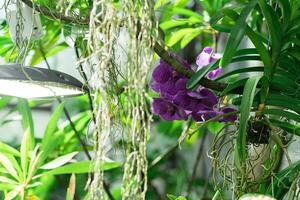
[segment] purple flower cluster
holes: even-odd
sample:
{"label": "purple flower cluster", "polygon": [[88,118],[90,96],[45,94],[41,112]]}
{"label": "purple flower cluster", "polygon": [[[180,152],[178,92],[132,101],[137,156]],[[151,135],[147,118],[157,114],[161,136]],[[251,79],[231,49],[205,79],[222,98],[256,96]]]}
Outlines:
{"label": "purple flower cluster", "polygon": [[[215,109],[218,100],[215,94],[210,90],[201,86],[199,86],[196,90],[192,91],[187,89],[186,86],[188,80],[189,79],[178,73],[164,61],[162,59],[158,66],[154,70],[152,75],[153,81],[151,86],[153,90],[160,94],[160,98],[154,98],[152,106],[153,112],[165,120],[186,120],[190,116],[196,121],[205,121],[222,114],[236,111],[232,108]],[[198,66],[197,70],[198,70],[215,60],[220,58],[220,54],[213,54],[212,48],[207,47],[198,55],[196,63]],[[221,67],[208,73],[207,78],[213,79],[221,73]],[[237,120],[235,115],[230,116],[221,118],[219,121],[227,122]],[[191,66],[184,61],[180,62],[188,69],[192,71]]]}

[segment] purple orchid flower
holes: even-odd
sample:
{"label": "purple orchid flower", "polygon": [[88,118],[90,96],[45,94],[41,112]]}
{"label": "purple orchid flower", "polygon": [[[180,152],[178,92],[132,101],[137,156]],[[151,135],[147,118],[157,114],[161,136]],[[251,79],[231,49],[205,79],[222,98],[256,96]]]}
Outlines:
{"label": "purple orchid flower", "polygon": [[198,122],[202,121],[206,121],[217,116],[218,115],[222,114],[223,113],[213,110],[200,110],[197,112],[193,112],[192,115],[193,120],[197,121]]}
{"label": "purple orchid flower", "polygon": [[[189,79],[185,77],[177,72],[163,60],[161,60],[158,66],[154,70],[152,76],[153,81],[151,84],[152,89],[160,94],[160,98],[154,98],[152,105],[153,114],[159,115],[162,119],[170,121],[173,120],[185,120],[190,116],[196,121],[206,121],[221,114],[236,111],[232,108],[215,109],[218,102],[217,96],[210,90],[200,85],[195,91],[188,90],[186,86]],[[213,61],[220,58],[220,54],[213,54],[212,48],[206,47],[198,57],[197,60],[198,70]],[[221,67],[208,73],[207,77],[212,80],[221,73]],[[236,120],[236,116],[228,116],[221,119],[218,121],[227,122]],[[192,70],[191,66],[185,61],[175,56],[183,65],[187,69]]]}
{"label": "purple orchid flower", "polygon": [[163,119],[168,121],[175,120],[186,120],[187,118],[187,116],[183,109],[182,109],[179,107],[177,107],[172,103],[168,101],[161,98],[156,98],[153,100],[152,109],[153,107],[153,112],[158,115]]}
{"label": "purple orchid flower", "polygon": [[[231,116],[227,116],[220,119],[221,122],[233,122],[237,120],[237,115],[229,115]],[[227,107],[223,108],[222,107],[221,112],[224,114],[234,112],[238,111],[237,110],[233,108]]]}
{"label": "purple orchid flower", "polygon": [[[217,53],[213,53],[213,49],[210,47],[205,47],[201,53],[197,56],[196,62],[197,66],[198,66],[196,71],[200,70],[201,69],[206,66],[212,62],[221,58],[222,56],[221,54]],[[217,69],[211,71],[207,74],[207,78],[211,79],[212,80],[216,78],[222,71],[222,68],[218,67]]]}

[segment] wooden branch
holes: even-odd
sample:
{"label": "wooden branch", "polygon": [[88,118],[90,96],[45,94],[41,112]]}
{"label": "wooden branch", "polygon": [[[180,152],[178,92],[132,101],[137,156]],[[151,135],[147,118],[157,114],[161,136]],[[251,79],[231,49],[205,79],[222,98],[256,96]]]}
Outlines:
{"label": "wooden branch", "polygon": [[82,25],[88,25],[89,23],[89,19],[83,19],[67,16],[62,13],[58,12],[52,11],[49,9],[35,4],[30,0],[21,0],[22,2],[36,11],[37,11],[48,17],[58,19],[56,20],[61,20],[68,23],[72,23]]}

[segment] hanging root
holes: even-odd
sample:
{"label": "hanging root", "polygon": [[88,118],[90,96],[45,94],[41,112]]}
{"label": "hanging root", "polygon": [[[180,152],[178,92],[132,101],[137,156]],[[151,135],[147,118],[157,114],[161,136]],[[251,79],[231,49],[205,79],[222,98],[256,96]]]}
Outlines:
{"label": "hanging root", "polygon": [[93,3],[93,7],[91,11],[90,18],[89,31],[87,37],[89,52],[89,57],[86,58],[86,65],[90,66],[90,75],[91,73],[90,84],[95,88],[95,92],[93,95],[93,100],[94,114],[96,119],[94,140],[95,154],[94,158],[95,162],[95,172],[91,183],[90,192],[90,199],[106,199],[103,185],[104,179],[104,175],[101,166],[105,158],[105,145],[107,145],[110,134],[111,136],[113,122],[112,121],[113,114],[111,109],[117,98],[110,92],[112,88],[116,83],[112,77],[110,72],[115,71],[114,69],[115,65],[112,65],[114,41],[116,40],[119,31],[120,21],[116,14],[117,10],[115,9],[113,0],[95,0]]}
{"label": "hanging root", "polygon": [[[248,139],[247,150],[247,155],[246,162],[243,169],[243,173],[237,168],[234,162],[235,140],[239,131],[234,130],[230,131],[226,130],[217,134],[210,150],[210,154],[214,171],[213,172],[213,179],[217,190],[232,190],[233,198],[237,198],[246,193],[250,193],[257,192],[259,186],[266,184],[268,185],[271,181],[270,178],[277,168],[281,158],[281,151],[286,152],[284,144],[279,145],[273,138],[274,135],[280,136],[282,134],[282,130],[269,129],[272,132],[267,132],[269,138],[270,133],[270,139],[268,139],[268,143],[266,143],[266,137],[261,135],[251,140],[252,141],[259,141],[262,143],[252,143]],[[254,135],[255,130],[251,130],[249,135]],[[263,130],[267,127],[263,126]]]}
{"label": "hanging root", "polygon": [[[96,117],[95,148],[96,152],[95,157],[96,171],[93,178],[90,189],[90,193],[91,199],[105,199],[105,195],[103,191],[103,183],[104,177],[103,172],[100,167],[105,158],[105,145],[108,143],[109,135],[115,135],[113,127],[116,123],[122,126],[123,139],[125,146],[125,160],[123,180],[122,195],[122,199],[145,199],[147,188],[147,170],[146,143],[150,127],[151,115],[149,111],[148,98],[145,89],[148,83],[147,76],[151,68],[153,53],[151,49],[153,45],[152,38],[156,36],[156,24],[154,21],[154,13],[152,0],[135,1],[127,0],[121,0],[119,6],[116,6],[113,0],[94,0],[90,16],[89,33],[87,37],[89,52],[89,56],[86,60],[86,64],[90,66],[91,83],[96,90],[93,96],[94,112]],[[119,66],[115,60],[114,53],[121,26],[124,28],[121,30],[127,33],[126,44],[124,51],[126,62],[124,66]],[[120,87],[118,83],[122,82],[124,86]]]}
{"label": "hanging root", "polygon": [[145,89],[148,83],[147,76],[150,70],[153,57],[153,54],[151,48],[153,45],[153,37],[157,34],[153,31],[156,29],[156,25],[154,21],[154,12],[152,2],[151,0],[136,1],[124,0],[124,19],[132,19],[124,22],[129,36],[127,51],[127,63],[125,73],[127,84],[125,88],[125,91],[127,103],[123,106],[126,119],[125,124],[128,127],[127,138],[129,144],[126,149],[127,154],[124,169],[122,193],[123,199],[145,199],[147,188],[147,168],[146,143],[150,128],[151,115],[149,111],[149,105],[147,105],[147,94]]}

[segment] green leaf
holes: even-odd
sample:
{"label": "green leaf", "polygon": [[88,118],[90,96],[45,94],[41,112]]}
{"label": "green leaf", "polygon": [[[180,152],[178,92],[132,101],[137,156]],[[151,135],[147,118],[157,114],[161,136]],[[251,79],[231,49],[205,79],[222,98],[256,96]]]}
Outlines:
{"label": "green leaf", "polygon": [[188,4],[190,0],[176,0],[174,4],[174,6],[179,7],[184,7]]}
{"label": "green leaf", "polygon": [[266,98],[266,104],[269,105],[277,106],[285,108],[287,108],[296,112],[299,114],[300,114],[300,100],[284,95],[281,94],[271,93],[268,96],[267,100]]}
{"label": "green leaf", "polygon": [[57,168],[67,163],[73,159],[73,157],[77,155],[79,153],[77,152],[74,152],[58,157],[55,159],[47,163],[40,167],[40,169],[44,169],[47,170]]}
{"label": "green leaf", "polygon": [[14,165],[8,157],[9,156],[4,155],[6,154],[0,153],[0,165],[1,165],[6,169],[9,174],[17,180],[19,181],[20,180],[18,176],[18,174],[15,168],[14,169]]}
{"label": "green leaf", "polygon": [[155,4],[154,9],[156,10],[170,2],[170,0],[157,0]]}
{"label": "green leaf", "polygon": [[11,97],[0,97],[0,109],[1,109],[7,106],[7,104],[11,101]]}
{"label": "green leaf", "polygon": [[18,174],[18,177],[21,178],[22,178],[23,174],[23,173],[20,166],[19,165],[18,161],[16,159],[13,155],[9,154],[2,153],[6,156],[7,160],[8,158],[11,164],[12,162],[13,167],[14,167]]}
{"label": "green leaf", "polygon": [[239,88],[243,86],[244,86],[247,81],[247,77],[246,79],[242,79],[234,82],[234,83],[228,85],[223,91],[220,95],[221,96],[223,96],[227,94],[231,93],[232,90]]}
{"label": "green leaf", "polygon": [[47,125],[43,139],[42,138],[41,150],[44,151],[41,160],[42,163],[44,159],[45,159],[49,152],[48,153],[49,149],[51,152],[51,146],[55,141],[56,135],[54,134],[57,130],[58,128],[57,124],[62,112],[64,108],[64,103],[61,103],[56,109],[50,118],[50,119]]}
{"label": "green leaf", "polygon": [[169,199],[170,200],[188,200],[183,196],[179,196],[177,197],[171,194],[167,194],[167,196]]}
{"label": "green leaf", "polygon": [[300,48],[290,48],[292,49],[288,49],[287,52],[288,54],[292,56],[299,61],[300,61],[300,51],[299,53]]}
{"label": "green leaf", "polygon": [[208,72],[217,68],[218,67],[218,63],[220,62],[216,61],[209,64],[210,65],[205,66],[199,70],[188,80],[187,84],[187,88],[190,89],[194,88],[199,82]]}
{"label": "green leaf", "polygon": [[264,67],[260,66],[256,67],[248,67],[236,69],[229,72],[221,75],[216,78],[215,81],[218,81],[228,77],[232,75],[244,73],[255,72],[262,72],[264,69]]}
{"label": "green leaf", "polygon": [[220,32],[226,33],[230,33],[231,32],[232,26],[220,24],[214,24],[216,25],[212,25],[212,28]]}
{"label": "green leaf", "polygon": [[183,48],[188,44],[196,37],[200,34],[200,31],[196,30],[198,31],[192,32],[184,36],[181,41],[180,46],[182,48]]}
{"label": "green leaf", "polygon": [[[66,174],[70,174],[75,173],[73,174],[89,173],[94,171],[94,163],[91,161],[84,161],[82,162],[78,162],[66,165],[63,166],[43,173],[43,175],[53,175]],[[118,162],[104,162],[101,164],[101,168],[104,170],[108,170],[120,167],[120,163]]]}
{"label": "green leaf", "polygon": [[27,182],[31,180],[34,175],[35,174],[38,167],[37,167],[39,163],[41,154],[41,152],[38,152],[40,146],[38,145],[37,145],[34,150],[30,153],[30,161],[28,171],[28,175],[26,175],[26,178]]}
{"label": "green leaf", "polygon": [[58,128],[57,124],[59,119],[61,116],[62,112],[64,108],[64,103],[61,103],[56,109],[50,118],[50,119],[47,125],[44,136],[43,141],[42,145],[43,144],[45,144],[43,143],[48,141],[46,140],[50,140],[52,135]]}
{"label": "green leaf", "polygon": [[3,144],[0,140],[0,152],[7,154],[10,154],[14,156],[20,157],[20,152],[14,148],[4,143]]}
{"label": "green leaf", "polygon": [[16,181],[11,179],[4,176],[0,176],[0,183],[8,183],[17,185],[19,183],[17,182]]}
{"label": "green leaf", "polygon": [[29,160],[29,154],[31,150],[34,150],[31,148],[32,144],[31,141],[32,143],[31,132],[30,134],[29,129],[27,129],[24,134],[23,137],[21,144],[20,151],[21,155],[20,160],[21,158],[21,165],[24,177],[23,178],[25,179],[27,175]]}
{"label": "green leaf", "polygon": [[27,100],[23,99],[19,99],[19,104],[18,104],[20,115],[21,113],[22,119],[22,123],[23,129],[26,133],[28,130],[29,137],[28,135],[30,142],[30,149],[33,149],[35,144],[34,135],[34,126],[31,111],[29,106]]}
{"label": "green leaf", "polygon": [[224,17],[224,13],[223,12],[219,12],[217,13],[211,17],[209,22],[211,26],[213,26],[217,24],[219,20],[220,20]]}
{"label": "green leaf", "polygon": [[188,9],[176,7],[167,7],[163,10],[166,12],[168,12],[172,14],[177,14],[183,16],[192,17],[192,16],[197,18],[202,21],[203,21],[203,17],[197,13]]}
{"label": "green leaf", "polygon": [[3,46],[7,44],[13,44],[11,39],[8,37],[0,37],[0,45]]}
{"label": "green leaf", "polygon": [[[267,49],[262,42],[261,36],[256,33],[247,25],[246,24],[245,32],[256,48],[255,49],[259,54],[263,62],[265,67],[264,68],[265,74],[269,79],[271,75],[273,70],[272,67],[271,59]],[[223,11],[226,15],[230,17],[234,20],[238,20],[239,19],[239,15],[233,10],[229,9],[223,9]],[[240,51],[241,53],[241,50],[237,52],[237,55]]]}
{"label": "green leaf", "polygon": [[167,43],[167,45],[171,47],[181,40],[182,38],[188,34],[193,33],[197,31],[200,31],[200,29],[188,28],[185,28],[181,29],[172,34],[171,36],[166,43]]}
{"label": "green leaf", "polygon": [[[200,81],[208,72],[217,68],[219,63],[219,60],[213,62],[197,71],[189,80],[187,84],[187,88],[190,89],[191,89],[197,85]],[[260,57],[258,56],[240,56],[232,59],[232,63],[238,62],[249,61],[260,60]],[[235,88],[230,86],[224,90],[227,90],[222,92],[225,93],[226,93]],[[239,85],[237,86],[242,86],[238,83]]]}
{"label": "green leaf", "polygon": [[282,22],[284,29],[289,25],[289,22],[291,18],[291,8],[290,4],[288,0],[279,0],[279,2],[282,8],[283,12],[283,24]]}
{"label": "green leaf", "polygon": [[75,174],[72,174],[69,182],[69,186],[67,190],[66,200],[73,200],[75,195],[76,182],[76,178]]}
{"label": "green leaf", "polygon": [[4,191],[8,191],[13,190],[13,188],[16,186],[13,184],[4,184],[0,183],[0,190]]}
{"label": "green leaf", "polygon": [[280,109],[271,109],[265,108],[262,113],[265,114],[274,115],[287,118],[287,119],[296,121],[296,122],[300,123],[300,116],[297,114],[287,111]]}
{"label": "green leaf", "polygon": [[172,28],[185,25],[189,23],[188,22],[187,19],[170,19],[172,20],[165,21],[160,24],[160,28],[163,30],[171,29]]}
{"label": "green leaf", "polygon": [[235,56],[252,55],[251,54],[255,55],[259,53],[258,52],[256,48],[246,48],[244,49],[240,49],[236,52]]}
{"label": "green leaf", "polygon": [[213,122],[209,122],[207,125],[208,130],[212,133],[216,135],[217,134],[222,130],[225,125],[225,123],[219,122],[215,122],[211,121]]}
{"label": "green leaf", "polygon": [[246,150],[246,141],[247,129],[248,119],[250,115],[250,109],[251,111],[252,104],[257,86],[258,83],[262,76],[258,75],[259,76],[254,76],[249,78],[246,83],[244,88],[241,105],[240,108],[240,122],[237,139],[236,138],[235,151],[235,161],[236,165],[240,170],[244,164],[245,164],[247,155]]}
{"label": "green leaf", "polygon": [[20,190],[19,189],[15,189],[11,191],[5,195],[5,199],[3,200],[13,200],[16,196],[17,198],[17,196],[20,192]]}
{"label": "green leaf", "polygon": [[167,194],[167,196],[169,199],[170,200],[176,200],[177,197],[176,196],[171,194]]}
{"label": "green leaf", "polygon": [[17,181],[11,179],[4,176],[0,176],[0,183],[7,183],[14,184],[18,184],[18,182],[15,182]]}
{"label": "green leaf", "polygon": [[213,200],[222,200],[223,199],[222,196],[221,192],[218,190],[217,190],[212,199]]}
{"label": "green leaf", "polygon": [[266,194],[271,195],[275,198],[278,199],[282,199],[281,197],[285,196],[284,195],[289,189],[292,183],[297,177],[299,175],[300,167],[300,163],[299,161],[295,163],[294,163],[290,166],[282,170],[274,176],[273,182],[269,187],[266,193]]}
{"label": "green leaf", "polygon": [[[64,42],[63,42],[59,44],[51,48],[50,48],[48,52],[46,52],[46,58],[50,57],[60,52],[68,47],[70,47]],[[30,63],[28,64],[33,66],[38,64],[44,60],[43,56],[42,56],[41,52],[36,52],[32,57]]]}
{"label": "green leaf", "polygon": [[255,5],[257,4],[257,0],[251,0],[242,11],[240,15],[240,16],[236,22],[236,23],[232,29],[228,41],[224,50],[223,56],[220,62],[220,66],[224,67],[228,65],[231,61],[233,56],[234,56],[236,50],[237,50],[240,43],[243,38],[245,31],[247,25],[246,20],[248,16],[252,10]]}
{"label": "green leaf", "polygon": [[283,34],[282,31],[280,23],[278,17],[272,7],[267,4],[265,0],[259,0],[259,4],[263,14],[266,19],[268,28],[269,29],[269,33],[271,37],[272,51],[272,57],[275,58],[279,55],[281,47],[281,39]]}
{"label": "green leaf", "polygon": [[278,127],[291,134],[295,135],[300,136],[300,127],[287,122],[274,119],[269,119],[269,120],[272,124],[273,125]]}
{"label": "green leaf", "polygon": [[274,75],[271,81],[271,87],[272,89],[276,89],[282,92],[289,94],[296,94],[297,88],[297,86],[294,78],[292,77],[288,77],[290,76],[285,73],[279,73]]}

